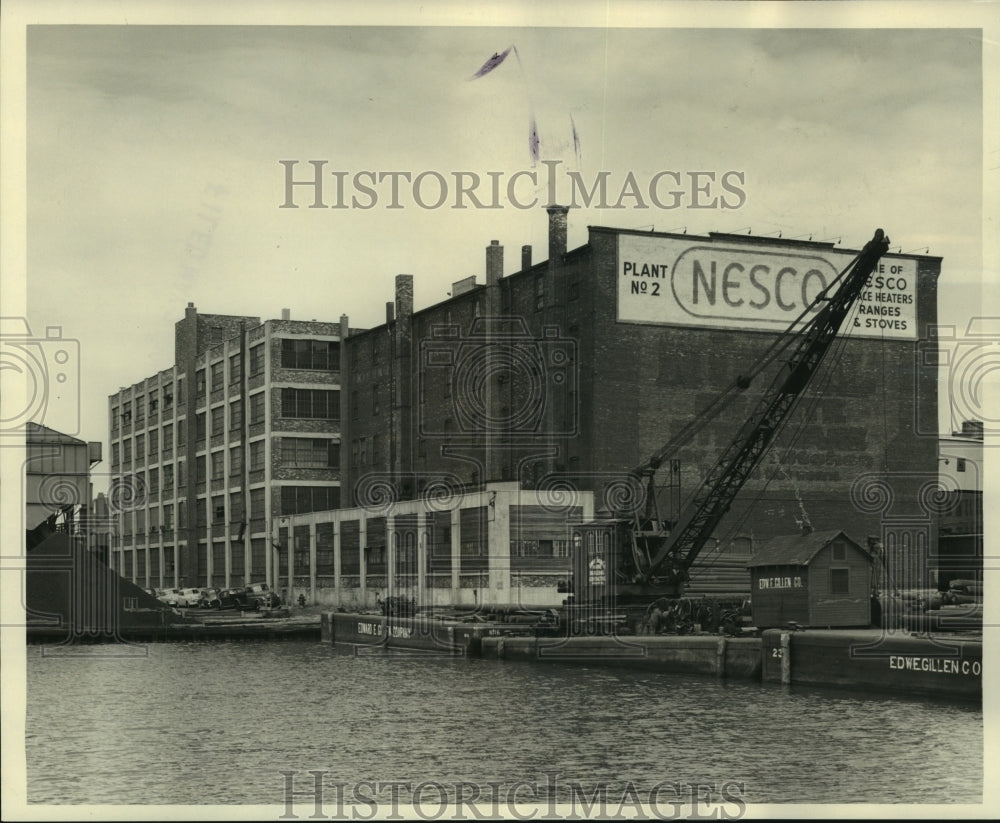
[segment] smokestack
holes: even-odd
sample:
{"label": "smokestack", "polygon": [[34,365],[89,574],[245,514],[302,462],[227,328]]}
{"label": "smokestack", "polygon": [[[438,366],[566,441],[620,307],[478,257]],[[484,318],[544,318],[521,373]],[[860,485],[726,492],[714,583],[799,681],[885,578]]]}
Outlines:
{"label": "smokestack", "polygon": [[284,307],[281,312],[281,317],[282,321],[290,321],[290,309]]}
{"label": "smokestack", "polygon": [[386,302],[385,306],[386,312],[386,323],[392,323],[394,319],[394,302]]}
{"label": "smokestack", "polygon": [[532,245],[523,245],[521,249],[521,267],[522,271],[530,268],[532,264]]}
{"label": "smokestack", "polygon": [[567,250],[567,216],[569,207],[554,205],[546,208],[549,215],[549,265],[556,265],[560,263]]}
{"label": "smokestack", "polygon": [[490,245],[486,249],[486,286],[496,285],[503,274],[503,249],[498,240],[492,240]]}
{"label": "smokestack", "polygon": [[408,274],[398,274],[395,280],[395,295],[396,293],[395,306],[396,314],[399,318],[410,317],[413,312],[413,276]]}

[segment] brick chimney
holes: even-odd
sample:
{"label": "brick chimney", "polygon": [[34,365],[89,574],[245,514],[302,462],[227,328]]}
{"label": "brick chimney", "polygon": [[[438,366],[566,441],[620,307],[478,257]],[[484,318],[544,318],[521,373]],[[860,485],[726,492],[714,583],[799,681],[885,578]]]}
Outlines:
{"label": "brick chimney", "polygon": [[492,240],[490,245],[486,249],[486,286],[496,285],[503,275],[503,249],[498,240]]}
{"label": "brick chimney", "polygon": [[569,207],[554,205],[546,207],[549,217],[549,265],[559,265],[567,250],[567,216]]}
{"label": "brick chimney", "polygon": [[395,304],[396,316],[400,318],[412,316],[413,310],[413,276],[409,274],[397,274],[395,281]]}

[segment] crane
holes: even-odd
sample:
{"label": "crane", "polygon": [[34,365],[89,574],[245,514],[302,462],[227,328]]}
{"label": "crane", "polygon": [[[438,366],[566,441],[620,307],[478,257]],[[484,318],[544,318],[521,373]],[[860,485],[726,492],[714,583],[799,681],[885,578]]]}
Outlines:
{"label": "crane", "polygon": [[[769,354],[748,374],[739,376],[704,412],[630,473],[648,485],[645,509],[573,527],[574,605],[602,606],[613,602],[616,607],[645,607],[658,598],[681,596],[689,571],[744,484],[767,453],[823,361],[851,309],[890,243],[880,228],[851,264],[822,292],[800,318],[815,312],[798,331],[781,337]],[[733,392],[743,391],[786,348],[791,352],[745,422],[672,523],[661,519],[656,509],[655,474],[668,455],[717,415]]]}

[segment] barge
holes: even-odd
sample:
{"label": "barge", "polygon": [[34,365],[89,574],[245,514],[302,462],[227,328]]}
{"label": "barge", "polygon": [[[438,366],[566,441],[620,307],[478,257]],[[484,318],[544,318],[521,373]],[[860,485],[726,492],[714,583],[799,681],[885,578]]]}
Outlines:
{"label": "barge", "polygon": [[407,617],[335,612],[321,615],[321,642],[365,649],[402,650],[512,661],[639,668],[669,674],[691,674],[783,684],[850,688],[868,691],[982,701],[982,636],[927,634],[877,629],[814,630],[766,630],[759,636],[730,637],[721,634],[564,636],[552,627],[542,628],[497,621],[442,619],[427,615]]}

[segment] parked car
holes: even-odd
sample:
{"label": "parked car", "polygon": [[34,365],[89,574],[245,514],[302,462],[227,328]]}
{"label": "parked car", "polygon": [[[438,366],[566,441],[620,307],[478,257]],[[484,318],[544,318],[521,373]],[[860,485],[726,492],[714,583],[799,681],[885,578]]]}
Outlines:
{"label": "parked car", "polygon": [[182,607],[190,607],[197,606],[201,597],[202,590],[199,588],[185,588],[180,590],[180,593],[177,597],[178,605]]}
{"label": "parked car", "polygon": [[279,596],[274,591],[270,590],[267,583],[260,582],[251,584],[246,587],[246,592],[249,608],[256,610],[262,608],[273,608],[281,605],[281,601]]}
{"label": "parked car", "polygon": [[199,608],[209,608],[220,609],[222,606],[219,589],[213,588],[206,588],[201,590],[201,595],[197,604]]}
{"label": "parked car", "polygon": [[241,586],[223,590],[219,593],[220,609],[245,609],[250,608],[245,587]]}
{"label": "parked car", "polygon": [[181,594],[181,590],[174,588],[167,588],[162,590],[158,598],[161,602],[174,607],[178,607]]}

